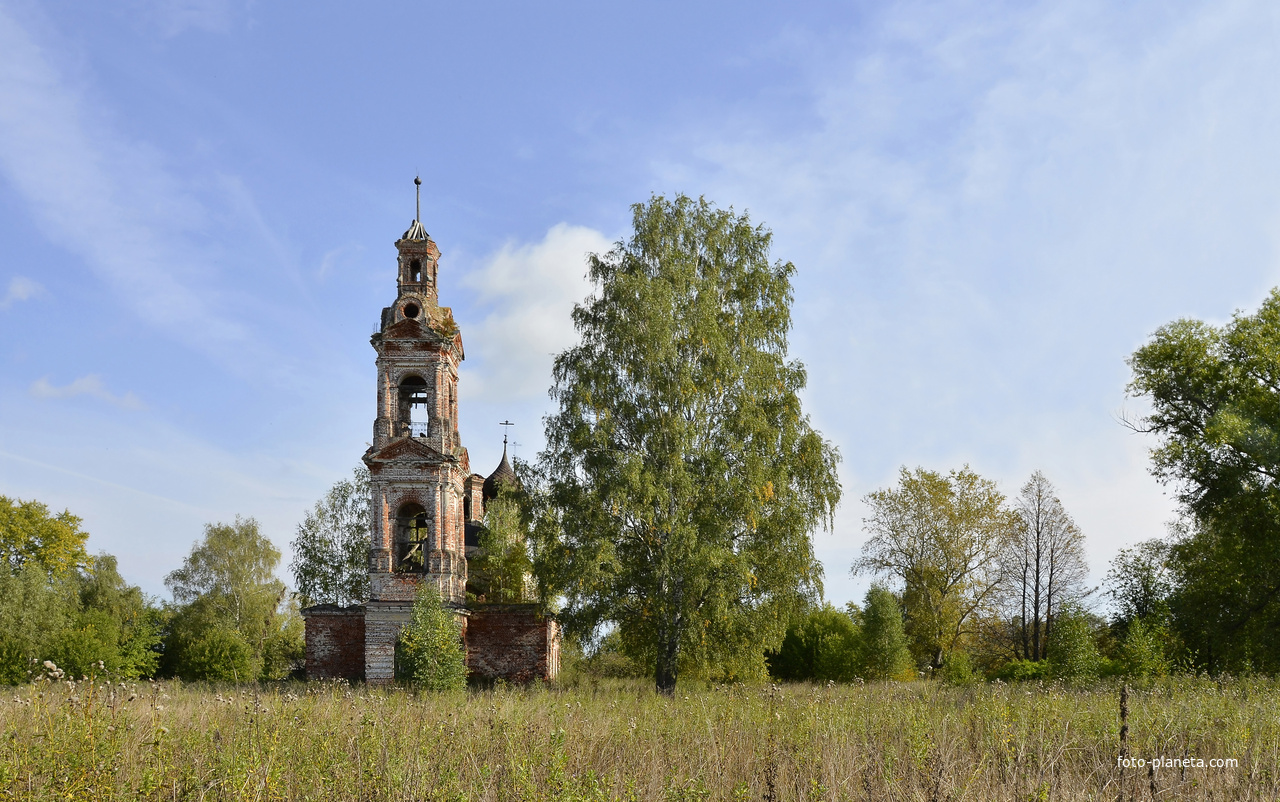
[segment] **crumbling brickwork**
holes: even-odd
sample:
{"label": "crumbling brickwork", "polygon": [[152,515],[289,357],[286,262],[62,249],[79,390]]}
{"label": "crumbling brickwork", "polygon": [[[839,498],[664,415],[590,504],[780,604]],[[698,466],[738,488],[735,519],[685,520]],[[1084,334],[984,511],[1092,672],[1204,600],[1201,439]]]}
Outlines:
{"label": "crumbling brickwork", "polygon": [[305,662],[307,677],[314,679],[332,679],[343,678],[351,681],[364,680],[365,660],[365,610],[363,606],[342,608],[335,605],[319,605],[303,610],[305,633]]}
{"label": "crumbling brickwork", "polygon": [[472,676],[488,680],[501,679],[512,682],[525,683],[536,680],[551,681],[558,675],[560,637],[558,625],[553,618],[543,615],[535,604],[514,604],[510,605],[479,605],[471,607],[466,636],[468,669]]}

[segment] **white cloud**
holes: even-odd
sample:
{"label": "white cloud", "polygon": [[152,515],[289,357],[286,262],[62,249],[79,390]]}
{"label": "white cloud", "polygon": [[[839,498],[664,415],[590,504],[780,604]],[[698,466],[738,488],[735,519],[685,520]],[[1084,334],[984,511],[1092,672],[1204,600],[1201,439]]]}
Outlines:
{"label": "white cloud", "polygon": [[47,377],[40,378],[30,386],[30,395],[42,399],[65,399],[83,395],[105,401],[121,408],[135,410],[144,408],[142,402],[131,392],[120,395],[112,394],[105,386],[100,376],[92,373],[61,387],[53,386]]}
{"label": "white cloud", "polygon": [[585,259],[587,252],[604,253],[614,244],[601,233],[589,228],[560,223],[550,229],[541,242],[530,244],[508,243],[483,262],[483,267],[464,278],[464,283],[477,293],[477,307],[489,310],[481,323],[469,325],[464,334],[469,359],[478,355],[479,366],[468,371],[466,382],[468,399],[517,402],[543,396],[548,388],[554,356],[572,345],[577,339],[570,315],[573,305],[586,297],[589,291]]}
{"label": "white cloud", "polygon": [[4,295],[0,300],[0,310],[5,310],[11,307],[15,303],[28,300],[42,293],[44,288],[38,283],[23,276],[13,276]]}

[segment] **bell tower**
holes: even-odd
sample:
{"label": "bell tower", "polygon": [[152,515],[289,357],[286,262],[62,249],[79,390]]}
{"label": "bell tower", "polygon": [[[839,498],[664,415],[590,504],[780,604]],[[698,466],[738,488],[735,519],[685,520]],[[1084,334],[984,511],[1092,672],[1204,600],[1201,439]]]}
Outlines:
{"label": "bell tower", "polygon": [[400,628],[408,621],[419,584],[434,583],[445,603],[464,615],[467,569],[465,553],[464,484],[470,473],[468,454],[461,446],[457,426],[457,369],[464,356],[461,335],[448,307],[438,306],[437,275],[440,251],[420,222],[420,179],[416,178],[419,211],[408,229],[397,241],[397,292],[394,304],[382,310],[380,330],[370,339],[376,353],[377,405],[372,445],[362,457],[370,472],[370,596],[365,613],[365,677],[372,684],[392,681],[394,650]]}

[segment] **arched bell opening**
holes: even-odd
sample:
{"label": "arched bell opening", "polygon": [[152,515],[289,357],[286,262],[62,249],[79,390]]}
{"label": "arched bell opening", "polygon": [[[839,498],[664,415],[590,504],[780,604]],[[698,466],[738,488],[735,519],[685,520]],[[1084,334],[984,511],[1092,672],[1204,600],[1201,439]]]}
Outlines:
{"label": "arched bell opening", "polygon": [[421,283],[422,279],[422,267],[420,259],[413,258],[410,263],[408,273],[409,282],[414,283]]}
{"label": "arched bell opening", "polygon": [[430,397],[426,380],[415,374],[403,378],[398,387],[398,416],[402,436],[424,437],[428,434]]}
{"label": "arched bell opening", "polygon": [[400,507],[396,514],[395,535],[395,558],[394,569],[398,572],[423,572],[426,568],[426,556],[431,547],[430,540],[430,526],[425,509],[417,503],[406,503]]}

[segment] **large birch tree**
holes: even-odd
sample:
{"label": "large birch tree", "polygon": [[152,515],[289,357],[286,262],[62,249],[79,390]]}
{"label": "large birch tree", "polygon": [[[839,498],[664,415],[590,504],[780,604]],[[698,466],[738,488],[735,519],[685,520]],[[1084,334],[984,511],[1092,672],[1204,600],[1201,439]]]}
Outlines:
{"label": "large birch tree", "polygon": [[803,365],[787,356],[794,265],[770,259],[771,233],[742,215],[682,195],[670,200],[656,196],[633,207],[634,233],[607,253],[587,257],[594,293],[572,312],[580,343],[556,357],[551,394],[559,409],[546,420],[546,448],[541,458],[551,512],[538,529],[535,567],[543,592],[563,599],[562,619],[580,635],[615,628],[627,653],[652,669],[658,691],[672,693],[682,669],[725,678],[764,674],[764,650],[778,647],[795,610],[820,593],[821,566],[813,554],[811,531],[830,520],[840,496],[836,451],[811,425],[798,397],[807,380]]}

